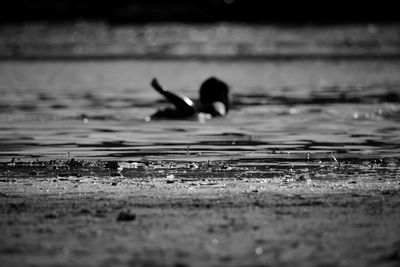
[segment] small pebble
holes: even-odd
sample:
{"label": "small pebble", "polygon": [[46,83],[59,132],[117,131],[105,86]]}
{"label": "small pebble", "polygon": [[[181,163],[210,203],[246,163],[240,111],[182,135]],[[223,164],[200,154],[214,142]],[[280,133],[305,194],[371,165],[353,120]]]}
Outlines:
{"label": "small pebble", "polygon": [[264,254],[263,253],[263,248],[261,247],[257,247],[255,250],[255,254],[258,255]]}
{"label": "small pebble", "polygon": [[78,212],[81,214],[91,214],[92,213],[89,209],[83,208]]}
{"label": "small pebble", "polygon": [[48,213],[50,214],[46,214],[45,217],[47,219],[55,219],[59,216],[55,213]]}
{"label": "small pebble", "polygon": [[117,219],[117,221],[132,221],[136,219],[136,214],[135,214],[128,210],[129,211],[121,211],[118,216]]}

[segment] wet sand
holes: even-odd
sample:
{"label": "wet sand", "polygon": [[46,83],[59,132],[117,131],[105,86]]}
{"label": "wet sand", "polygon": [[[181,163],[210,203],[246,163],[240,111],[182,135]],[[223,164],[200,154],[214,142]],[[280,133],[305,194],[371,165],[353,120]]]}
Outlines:
{"label": "wet sand", "polygon": [[84,162],[72,160],[64,161],[20,163],[9,162],[0,164],[0,261],[2,266],[400,266],[400,186],[398,163],[394,160],[379,164],[367,163],[351,165],[328,162],[313,166],[281,169],[254,162],[152,162],[148,161],[128,163],[106,162]]}

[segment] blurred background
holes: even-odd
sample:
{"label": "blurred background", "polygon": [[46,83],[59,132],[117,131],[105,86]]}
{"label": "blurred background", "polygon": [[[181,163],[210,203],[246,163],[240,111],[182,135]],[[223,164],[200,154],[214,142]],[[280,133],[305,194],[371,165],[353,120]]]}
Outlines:
{"label": "blurred background", "polygon": [[267,1],[221,0],[188,1],[180,0],[163,1],[159,0],[57,0],[4,0],[1,4],[0,15],[0,58],[6,59],[80,58],[158,59],[165,58],[195,59],[202,58],[248,58],[252,59],[311,58],[375,57],[392,58],[399,57],[400,43],[399,16],[397,16],[396,1],[392,0],[373,1],[351,0],[320,1],[312,0],[271,0]]}
{"label": "blurred background", "polygon": [[0,18],[1,22],[34,21],[42,20],[53,21],[61,21],[81,19],[90,20],[104,20],[114,23],[148,22],[161,21],[206,22],[226,21],[253,22],[296,23],[331,23],[354,22],[399,21],[399,18],[395,0],[327,0],[323,1],[311,0],[253,0],[249,1],[241,0],[207,0],[197,1],[175,0],[166,1],[161,0],[47,0],[3,0],[1,4]]}

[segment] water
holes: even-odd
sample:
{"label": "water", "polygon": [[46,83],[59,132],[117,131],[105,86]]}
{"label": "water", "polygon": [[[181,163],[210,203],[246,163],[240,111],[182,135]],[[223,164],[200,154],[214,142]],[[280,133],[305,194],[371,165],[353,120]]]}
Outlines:
{"label": "water", "polygon": [[[15,157],[63,158],[69,156],[78,158],[132,160],[145,157],[176,158],[186,157],[188,152],[192,156],[208,158],[299,157],[311,154],[315,157],[324,157],[332,152],[347,157],[371,156],[376,157],[400,156],[400,88],[399,61],[306,61],[258,62],[142,61],[16,62],[4,62],[0,64],[1,74],[1,129],[0,154],[3,162]],[[157,77],[167,86],[192,98],[196,98],[199,84],[210,75],[215,75],[228,82],[232,87],[234,107],[226,118],[218,118],[201,122],[194,120],[154,121],[146,122],[144,118],[166,104],[162,99],[149,85],[150,78]]]}
{"label": "water", "polygon": [[[182,59],[172,57],[160,60],[150,59],[71,60],[15,61],[0,61],[0,161],[10,161],[13,157],[23,160],[41,160],[74,158],[93,160],[115,160],[124,161],[145,159],[200,160],[278,160],[295,162],[332,159],[332,155],[339,160],[355,160],[395,158],[400,157],[400,60],[395,59],[353,58],[339,60],[302,58],[297,60],[256,60],[252,57],[213,60],[208,54],[207,59]],[[233,108],[227,117],[203,121],[191,120],[167,120],[147,121],[143,119],[167,103],[148,85],[151,79],[157,76],[162,84],[193,99],[197,98],[199,84],[210,76],[216,76],[226,81],[231,87],[233,95]],[[292,29],[292,37],[297,38]]]}

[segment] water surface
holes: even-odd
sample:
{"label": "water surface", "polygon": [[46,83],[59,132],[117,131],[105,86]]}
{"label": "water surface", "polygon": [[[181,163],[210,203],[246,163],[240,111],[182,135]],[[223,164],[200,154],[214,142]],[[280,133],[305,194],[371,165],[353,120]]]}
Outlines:
{"label": "water surface", "polygon": [[[15,157],[22,159],[61,159],[68,158],[116,160],[165,159],[211,160],[216,159],[289,159],[294,160],[338,158],[354,159],[400,157],[400,60],[325,60],[259,61],[245,60],[235,61],[163,60],[57,61],[6,61],[0,62],[0,161],[8,161]],[[197,98],[199,84],[208,76],[217,76],[231,85],[234,107],[227,117],[203,121],[193,120],[169,120],[146,121],[145,117],[167,104],[149,85],[150,78],[157,77],[165,85],[192,98]]]}

